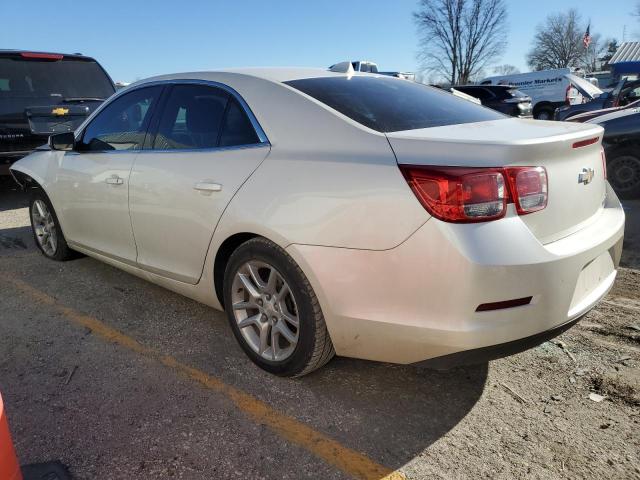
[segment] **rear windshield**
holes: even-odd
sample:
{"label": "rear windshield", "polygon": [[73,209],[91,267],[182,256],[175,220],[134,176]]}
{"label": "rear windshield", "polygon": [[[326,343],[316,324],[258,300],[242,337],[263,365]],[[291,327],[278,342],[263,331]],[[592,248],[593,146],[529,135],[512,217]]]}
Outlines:
{"label": "rear windshield", "polygon": [[327,105],[366,127],[382,132],[390,132],[501,119],[504,115],[438,89],[410,81],[385,77],[349,76],[313,78],[284,82]]}
{"label": "rear windshield", "polygon": [[39,98],[50,97],[75,98],[98,98],[105,99],[114,93],[114,88],[109,78],[98,64],[94,61],[80,60],[68,58],[56,61],[36,59],[25,59],[18,57],[0,58],[0,97],[8,98]]}

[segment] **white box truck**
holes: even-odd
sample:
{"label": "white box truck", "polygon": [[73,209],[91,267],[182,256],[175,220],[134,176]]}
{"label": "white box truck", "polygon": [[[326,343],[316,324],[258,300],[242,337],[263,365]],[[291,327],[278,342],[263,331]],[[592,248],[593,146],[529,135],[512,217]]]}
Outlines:
{"label": "white box truck", "polygon": [[535,119],[552,120],[556,109],[567,104],[582,103],[603,94],[601,90],[587,81],[573,74],[570,68],[547,70],[518,74],[485,77],[480,83],[484,85],[512,85],[532,98],[533,115]]}

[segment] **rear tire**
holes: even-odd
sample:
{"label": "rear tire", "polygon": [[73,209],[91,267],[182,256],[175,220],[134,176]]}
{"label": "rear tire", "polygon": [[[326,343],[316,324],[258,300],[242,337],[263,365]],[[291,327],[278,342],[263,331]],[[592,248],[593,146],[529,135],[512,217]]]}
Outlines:
{"label": "rear tire", "polygon": [[640,198],[640,152],[636,150],[627,148],[614,151],[612,155],[607,157],[607,176],[610,183],[618,196],[623,199],[633,199]]}
{"label": "rear tire", "polygon": [[39,189],[33,189],[29,205],[29,214],[35,243],[44,256],[50,259],[58,261],[66,261],[82,256],[77,252],[71,250],[68,246],[55,211],[49,199],[43,190]]}
{"label": "rear tire", "polygon": [[303,376],[325,365],[335,354],[318,300],[308,280],[300,268],[284,250],[269,240],[257,237],[240,245],[231,256],[225,269],[224,282],[224,301],[229,323],[238,342],[249,358],[261,368],[276,375],[290,377]]}

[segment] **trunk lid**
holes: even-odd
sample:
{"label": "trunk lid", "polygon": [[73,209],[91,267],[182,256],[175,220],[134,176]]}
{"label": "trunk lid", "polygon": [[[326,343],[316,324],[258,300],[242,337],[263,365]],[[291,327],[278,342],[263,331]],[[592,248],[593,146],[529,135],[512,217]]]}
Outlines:
{"label": "trunk lid", "polygon": [[[548,180],[548,205],[544,210],[519,217],[542,243],[549,243],[571,234],[589,224],[601,210],[606,190],[601,152],[602,127],[594,125],[560,122],[547,122],[535,120],[505,119],[501,120],[388,133],[387,136],[399,164],[482,167],[527,166],[541,166],[546,168]],[[598,137],[595,143],[575,148],[574,143]]]}

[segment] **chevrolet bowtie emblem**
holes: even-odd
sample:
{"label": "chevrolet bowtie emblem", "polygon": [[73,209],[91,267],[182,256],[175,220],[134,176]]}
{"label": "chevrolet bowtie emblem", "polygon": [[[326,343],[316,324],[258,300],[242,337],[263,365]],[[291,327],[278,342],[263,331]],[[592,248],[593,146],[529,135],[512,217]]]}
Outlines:
{"label": "chevrolet bowtie emblem", "polygon": [[578,180],[579,183],[583,183],[585,185],[589,184],[593,179],[594,175],[594,169],[590,168],[583,168],[579,175]]}
{"label": "chevrolet bowtie emblem", "polygon": [[52,110],[52,115],[61,116],[63,116],[69,113],[69,109],[59,107]]}

